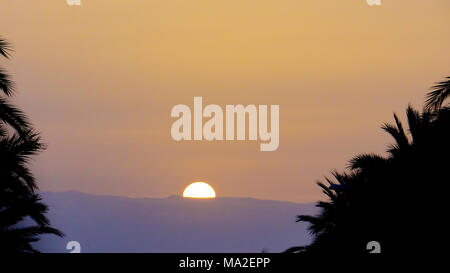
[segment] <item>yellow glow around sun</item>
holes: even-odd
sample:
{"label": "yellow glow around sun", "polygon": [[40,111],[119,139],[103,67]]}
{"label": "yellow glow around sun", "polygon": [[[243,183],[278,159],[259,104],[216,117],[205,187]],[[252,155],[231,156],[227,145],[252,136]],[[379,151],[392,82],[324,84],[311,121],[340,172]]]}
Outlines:
{"label": "yellow glow around sun", "polygon": [[204,182],[195,182],[186,187],[183,193],[183,197],[196,198],[215,198],[216,196],[214,189],[211,186]]}

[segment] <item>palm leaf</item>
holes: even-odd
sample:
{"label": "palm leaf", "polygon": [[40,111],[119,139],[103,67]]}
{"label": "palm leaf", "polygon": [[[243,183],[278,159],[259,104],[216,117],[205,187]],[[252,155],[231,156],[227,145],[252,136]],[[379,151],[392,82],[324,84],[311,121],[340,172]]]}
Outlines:
{"label": "palm leaf", "polygon": [[443,102],[450,96],[450,77],[447,77],[446,80],[437,83],[432,87],[430,92],[426,95],[425,109],[428,110],[437,110],[442,107]]}
{"label": "palm leaf", "polygon": [[9,58],[10,54],[8,54],[12,51],[13,51],[11,44],[7,42],[2,38],[0,38],[0,55],[4,56],[5,58]]}
{"label": "palm leaf", "polygon": [[1,68],[0,69],[0,90],[3,91],[4,94],[8,96],[11,96],[14,92],[15,86],[14,88],[14,83],[10,78],[8,74]]}
{"label": "palm leaf", "polygon": [[19,133],[22,134],[30,128],[30,124],[27,119],[25,115],[22,111],[15,107],[9,104],[4,98],[0,98],[0,121],[3,121],[4,123],[9,125]]}

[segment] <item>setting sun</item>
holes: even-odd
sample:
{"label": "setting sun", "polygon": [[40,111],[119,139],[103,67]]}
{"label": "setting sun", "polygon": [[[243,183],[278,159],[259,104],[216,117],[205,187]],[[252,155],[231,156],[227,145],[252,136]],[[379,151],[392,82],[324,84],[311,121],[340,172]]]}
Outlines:
{"label": "setting sun", "polygon": [[183,197],[188,198],[215,198],[216,196],[214,189],[211,186],[204,182],[195,182],[186,187],[183,193]]}

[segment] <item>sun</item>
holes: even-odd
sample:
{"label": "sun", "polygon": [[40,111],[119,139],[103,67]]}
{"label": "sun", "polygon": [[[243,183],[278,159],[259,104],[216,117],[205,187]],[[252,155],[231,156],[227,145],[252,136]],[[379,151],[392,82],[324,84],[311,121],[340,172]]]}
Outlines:
{"label": "sun", "polygon": [[204,182],[195,182],[190,184],[190,185],[186,187],[183,193],[183,197],[188,198],[215,198],[216,196],[214,189],[208,184]]}

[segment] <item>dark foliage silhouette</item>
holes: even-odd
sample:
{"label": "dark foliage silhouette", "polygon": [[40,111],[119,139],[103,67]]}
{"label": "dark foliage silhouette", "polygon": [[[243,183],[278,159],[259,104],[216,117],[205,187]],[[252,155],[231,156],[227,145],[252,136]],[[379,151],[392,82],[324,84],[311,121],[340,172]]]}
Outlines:
{"label": "dark foliage silhouette", "polygon": [[[43,150],[44,147],[38,134],[33,130],[24,113],[10,104],[7,98],[14,94],[14,84],[4,70],[0,68],[0,252],[14,253],[19,252],[36,252],[31,243],[38,241],[41,234],[54,234],[59,236],[63,235],[60,231],[52,227],[45,215],[48,209],[46,205],[42,203],[40,197],[36,192],[37,186],[28,166],[30,157]],[[11,50],[11,46],[0,38],[0,54],[7,59]]]}
{"label": "dark foliage silhouette", "polygon": [[298,252],[306,254],[319,254],[342,255],[368,253],[366,247],[368,242],[373,241],[379,242],[384,253],[398,253],[432,251],[432,246],[440,241],[443,232],[448,186],[450,181],[448,173],[450,148],[450,109],[448,104],[443,106],[449,93],[449,81],[438,83],[427,96],[426,105],[422,113],[409,106],[406,111],[409,130],[409,135],[405,130],[397,115],[394,114],[395,124],[384,124],[382,128],[394,138],[394,144],[390,145],[386,156],[371,154],[361,154],[350,160],[348,170],[343,172],[334,171],[332,177],[318,183],[329,200],[316,203],[321,212],[316,216],[302,215],[296,220],[307,222],[314,239],[310,245],[290,248],[286,252]]}
{"label": "dark foliage silhouette", "polygon": [[432,88],[431,92],[428,93],[427,96],[426,102],[425,109],[430,110],[437,110],[441,108],[445,100],[449,97],[450,97],[450,77],[447,77],[447,80],[438,83],[434,86]]}

